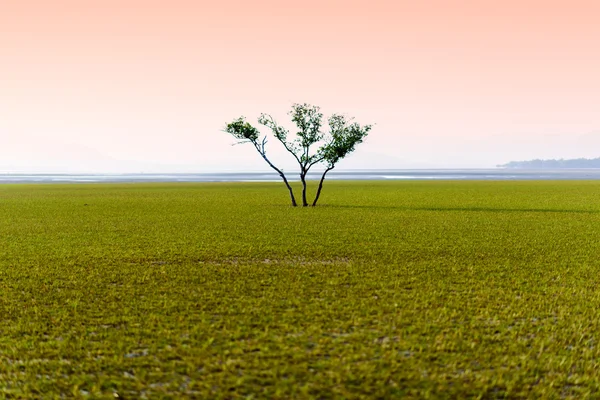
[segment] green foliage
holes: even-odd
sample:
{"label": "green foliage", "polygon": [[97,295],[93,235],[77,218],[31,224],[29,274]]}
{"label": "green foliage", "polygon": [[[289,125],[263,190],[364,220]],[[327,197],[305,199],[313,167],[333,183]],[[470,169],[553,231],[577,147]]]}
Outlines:
{"label": "green foliage", "polygon": [[328,168],[331,169],[342,159],[355,150],[356,146],[364,141],[373,125],[368,125],[362,126],[357,123],[352,123],[345,115],[335,114],[329,118],[328,122],[330,129],[330,135],[326,144],[320,149],[319,153],[321,157],[326,163]]}
{"label": "green foliage", "polygon": [[305,154],[302,155],[305,162],[310,162],[308,153],[308,149],[314,144],[319,142],[323,138],[323,134],[321,131],[322,119],[323,115],[320,111],[319,107],[303,103],[305,104],[293,104],[292,109],[289,113],[293,121],[299,129],[297,136],[300,147],[307,150]]}
{"label": "green foliage", "polygon": [[321,131],[323,113],[320,113],[320,107],[310,105],[306,104],[293,104],[292,109],[288,114],[299,129],[296,133],[294,140],[288,140],[289,131],[277,124],[273,118],[267,114],[260,114],[259,123],[271,129],[274,135],[283,145],[287,151],[291,153],[299,164],[303,177],[313,165],[321,161],[317,151],[314,155],[310,153],[310,148],[321,141],[325,135]]}
{"label": "green foliage", "polygon": [[323,208],[293,209],[280,204],[285,195],[272,183],[242,184],[0,185],[0,398],[215,398],[563,398],[595,398],[600,390],[599,361],[600,255],[600,183],[593,182],[332,182]]}
{"label": "green foliage", "polygon": [[226,125],[226,132],[230,133],[234,138],[241,140],[246,140],[251,142],[256,143],[259,137],[260,133],[256,128],[246,121],[244,117],[239,117],[232,122]]}

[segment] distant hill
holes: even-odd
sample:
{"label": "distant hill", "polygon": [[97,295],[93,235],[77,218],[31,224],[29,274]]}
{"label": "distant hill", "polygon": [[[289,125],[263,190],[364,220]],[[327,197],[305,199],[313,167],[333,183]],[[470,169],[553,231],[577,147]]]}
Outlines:
{"label": "distant hill", "polygon": [[583,158],[577,159],[554,159],[544,160],[538,159],[527,161],[512,161],[506,164],[498,165],[498,167],[503,168],[526,169],[565,169],[569,168],[573,169],[586,168],[600,168],[600,158],[589,159]]}

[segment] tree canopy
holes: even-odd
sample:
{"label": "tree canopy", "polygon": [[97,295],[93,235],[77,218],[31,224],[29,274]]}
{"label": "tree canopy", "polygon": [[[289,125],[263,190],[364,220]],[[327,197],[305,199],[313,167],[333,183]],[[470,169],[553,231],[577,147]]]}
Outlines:
{"label": "tree canopy", "polygon": [[[295,103],[289,113],[292,121],[298,129],[294,134],[290,136],[290,131],[277,123],[271,115],[262,113],[258,119],[259,124],[269,128],[276,140],[282,144],[286,151],[292,155],[298,164],[300,169],[299,174],[302,185],[302,206],[308,206],[306,177],[312,167],[319,164],[324,166],[315,198],[311,205],[316,206],[322,191],[323,183],[328,172],[335,168],[338,162],[354,151],[357,145],[363,142],[372,128],[372,125],[360,125],[350,118],[342,114],[333,114],[327,120],[328,131],[323,132],[323,116],[319,107],[305,103],[301,104]],[[263,136],[257,128],[252,125],[242,116],[227,124],[225,131],[243,143],[251,143],[267,164],[280,175],[289,192],[293,207],[297,205],[293,189],[283,171],[274,165],[267,156],[266,145],[268,141],[267,136]]]}

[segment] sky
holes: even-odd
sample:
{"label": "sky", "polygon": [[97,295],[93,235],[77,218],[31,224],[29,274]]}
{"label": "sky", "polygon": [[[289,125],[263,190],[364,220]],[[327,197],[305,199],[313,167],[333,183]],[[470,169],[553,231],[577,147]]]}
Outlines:
{"label": "sky", "polygon": [[[243,114],[254,123],[261,112],[271,113],[283,126],[290,123],[286,113],[294,102],[319,105],[324,114],[345,113],[361,123],[376,124],[365,143],[340,164],[338,168],[487,168],[510,161],[538,158],[600,157],[600,0],[218,0],[4,0],[0,2],[0,172],[180,172],[257,171],[269,169],[249,145],[239,145],[222,130],[227,122]],[[294,164],[274,139],[267,146],[275,163],[289,170]]]}

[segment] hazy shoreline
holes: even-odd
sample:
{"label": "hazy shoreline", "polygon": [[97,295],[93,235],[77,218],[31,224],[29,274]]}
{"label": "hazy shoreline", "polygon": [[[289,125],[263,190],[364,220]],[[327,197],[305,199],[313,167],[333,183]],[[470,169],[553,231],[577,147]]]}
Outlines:
{"label": "hazy shoreline", "polygon": [[[380,170],[332,171],[327,176],[327,180],[377,180],[381,181],[400,180],[600,180],[600,169],[559,169],[555,170],[539,169],[535,170],[513,169],[426,169],[418,170]],[[277,174],[268,172],[223,172],[221,173],[181,173],[95,174],[83,174],[59,173],[55,174],[11,173],[0,173],[0,183],[119,183],[154,182],[273,182],[281,180]],[[308,175],[309,180],[315,180],[320,178],[320,173],[316,172]],[[296,180],[296,173],[287,173],[291,181]]]}

